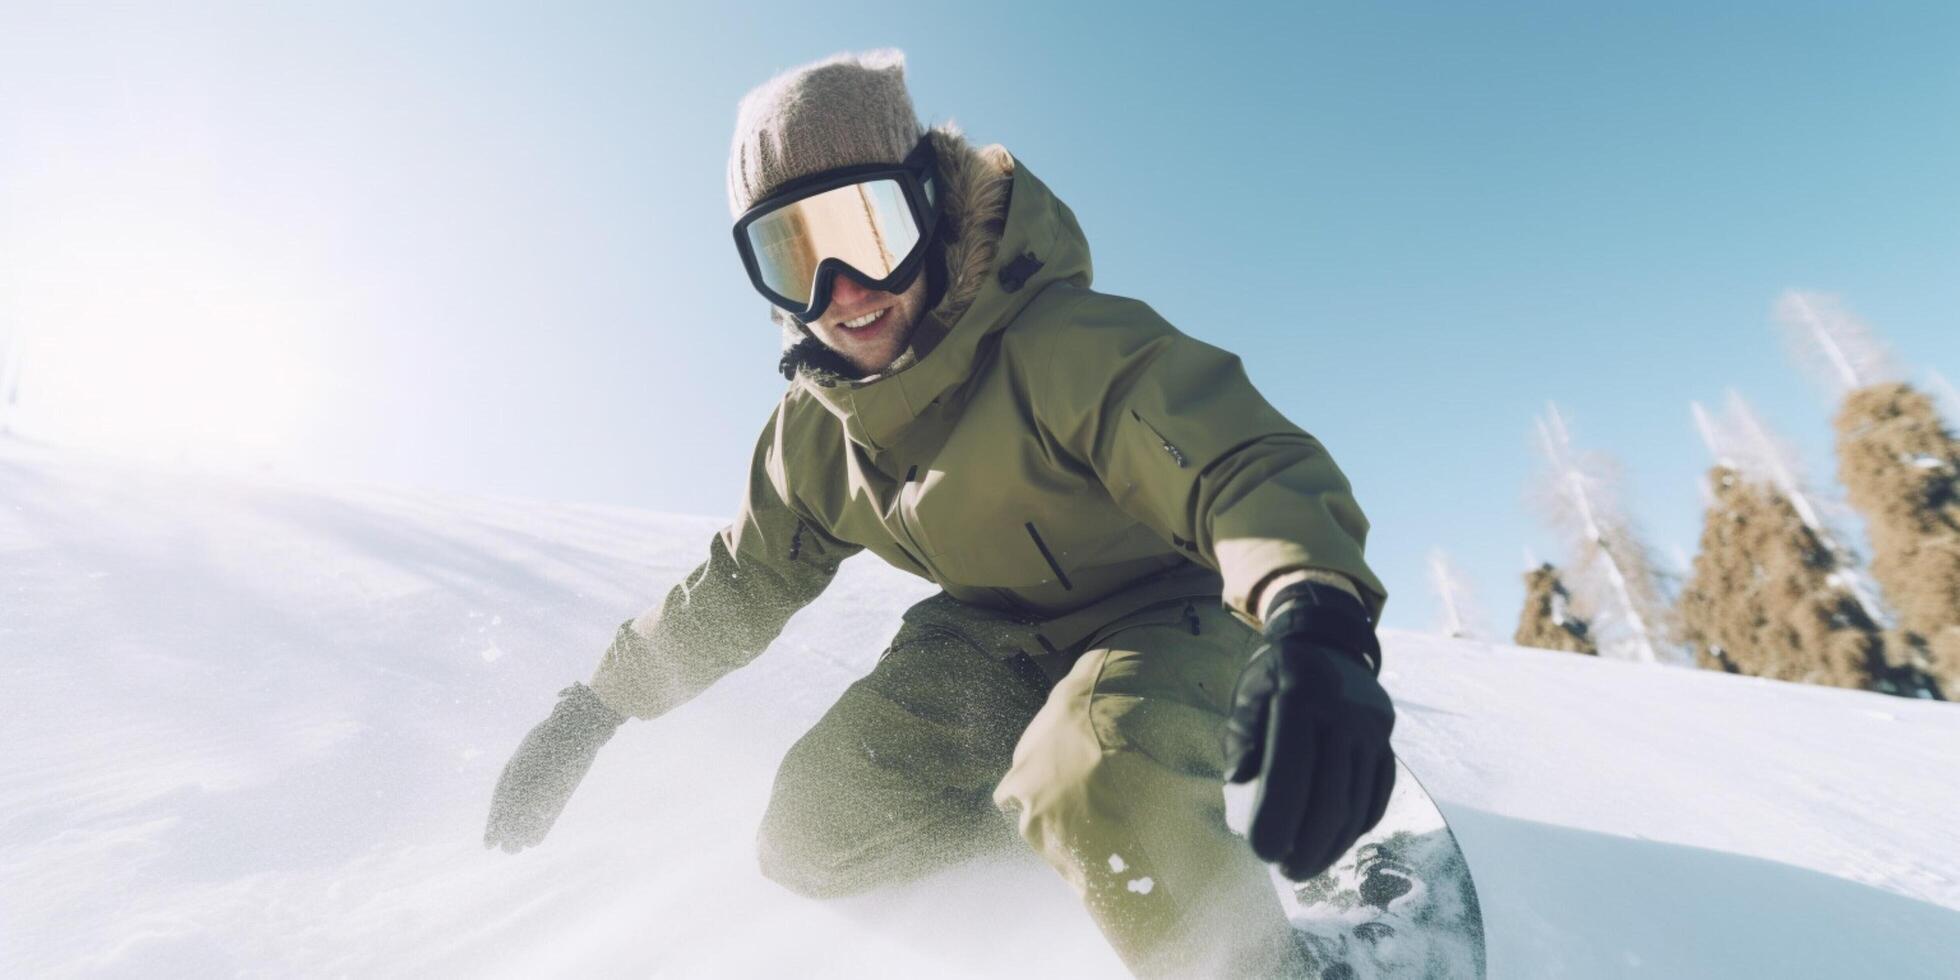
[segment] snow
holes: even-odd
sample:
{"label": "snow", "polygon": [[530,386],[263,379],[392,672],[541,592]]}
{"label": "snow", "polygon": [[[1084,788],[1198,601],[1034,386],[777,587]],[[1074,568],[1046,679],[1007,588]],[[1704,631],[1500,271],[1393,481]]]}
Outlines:
{"label": "snow", "polygon": [[[751,846],[778,758],[876,654],[925,584],[860,556],[760,660],[663,719],[621,729],[544,845],[514,856],[480,846],[487,800],[503,761],[569,681],[586,678],[619,621],[642,612],[697,563],[720,520],[610,507],[427,493],[128,462],[0,438],[0,764],[0,976],[253,975],[1124,976],[1067,886],[1030,853],[1003,856],[880,893],[827,903],[800,899],[759,875]],[[1486,922],[1491,976],[1952,976],[1960,959],[1960,706],[1412,634],[1388,632],[1383,678],[1400,709],[1394,744],[1449,817],[1475,873]]]}

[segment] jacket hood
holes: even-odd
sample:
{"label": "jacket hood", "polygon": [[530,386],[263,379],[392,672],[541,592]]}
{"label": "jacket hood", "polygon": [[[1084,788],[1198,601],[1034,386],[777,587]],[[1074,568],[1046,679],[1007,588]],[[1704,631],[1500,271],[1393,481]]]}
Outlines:
{"label": "jacket hood", "polygon": [[777,307],[770,308],[784,335],[783,371],[796,387],[810,394],[841,420],[850,439],[872,451],[882,451],[928,405],[967,378],[993,335],[1010,323],[1031,298],[1052,282],[1065,280],[1087,287],[1093,273],[1088,245],[1073,214],[1026,166],[998,144],[974,148],[951,121],[931,128],[944,197],[938,240],[928,266],[938,265],[938,289],[901,352],[884,372],[855,378],[848,364]]}

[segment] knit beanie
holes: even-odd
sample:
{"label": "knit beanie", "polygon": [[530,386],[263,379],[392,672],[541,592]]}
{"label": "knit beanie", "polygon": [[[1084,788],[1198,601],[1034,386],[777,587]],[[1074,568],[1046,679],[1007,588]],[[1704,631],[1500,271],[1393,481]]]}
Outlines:
{"label": "knit beanie", "polygon": [[858,54],[841,53],[783,72],[751,90],[740,102],[727,171],[727,194],[732,217],[737,217],[788,181],[822,171],[860,164],[902,162],[924,134],[904,82],[904,54],[896,48],[882,48]]}

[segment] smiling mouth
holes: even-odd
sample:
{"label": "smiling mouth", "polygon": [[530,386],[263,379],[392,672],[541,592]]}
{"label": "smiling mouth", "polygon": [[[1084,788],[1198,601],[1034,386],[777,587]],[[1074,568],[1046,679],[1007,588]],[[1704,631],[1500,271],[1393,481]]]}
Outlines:
{"label": "smiling mouth", "polygon": [[852,320],[839,322],[838,326],[847,331],[858,331],[882,323],[891,307],[886,307]]}

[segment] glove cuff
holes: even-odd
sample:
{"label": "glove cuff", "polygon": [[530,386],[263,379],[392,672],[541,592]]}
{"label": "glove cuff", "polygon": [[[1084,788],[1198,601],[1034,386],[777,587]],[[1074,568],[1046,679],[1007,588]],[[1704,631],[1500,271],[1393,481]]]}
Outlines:
{"label": "glove cuff", "polygon": [[1264,631],[1268,639],[1276,642],[1283,637],[1300,637],[1358,658],[1375,676],[1380,674],[1381,650],[1372,619],[1359,599],[1345,591],[1322,583],[1303,581],[1288,585],[1275,595]]}

